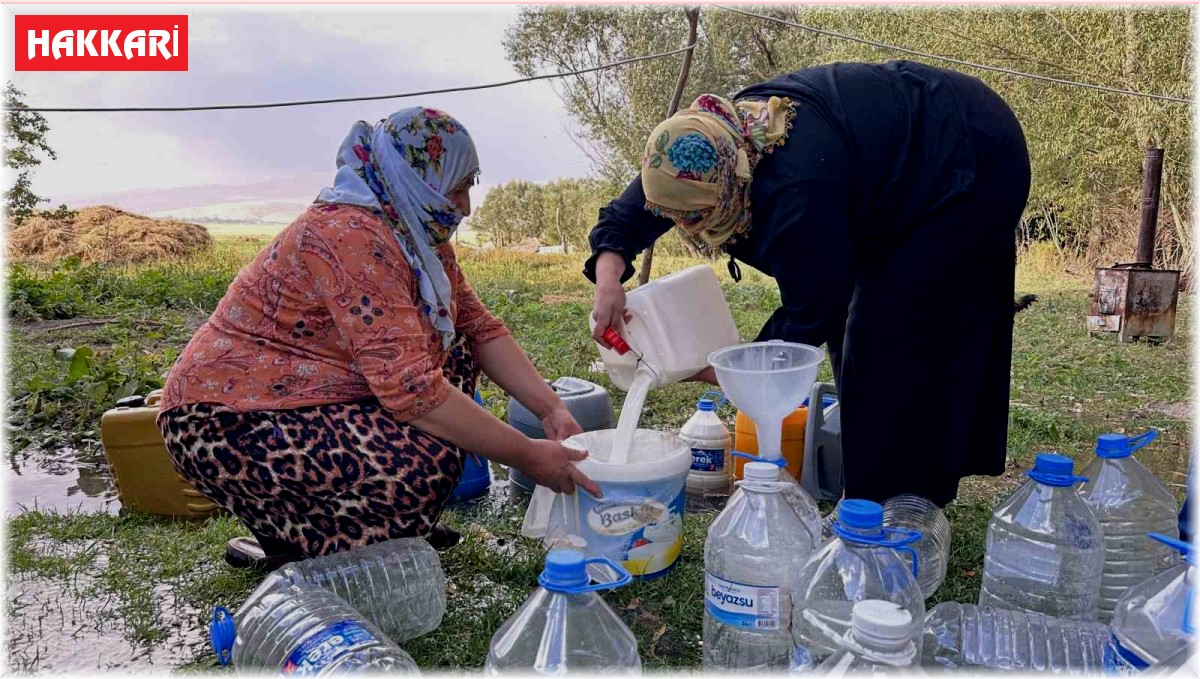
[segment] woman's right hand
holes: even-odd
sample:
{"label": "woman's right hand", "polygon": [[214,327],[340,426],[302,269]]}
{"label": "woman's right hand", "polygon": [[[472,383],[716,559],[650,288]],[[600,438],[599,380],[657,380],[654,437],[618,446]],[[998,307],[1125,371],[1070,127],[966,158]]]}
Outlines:
{"label": "woman's right hand", "polygon": [[588,455],[587,451],[567,447],[555,441],[548,440],[530,439],[529,444],[529,454],[520,469],[538,484],[544,486],[557,493],[574,494],[577,485],[598,499],[603,493],[598,486],[578,469],[573,463],[585,459]]}
{"label": "woman's right hand", "polygon": [[592,317],[597,322],[593,331],[593,339],[604,347],[611,350],[611,346],[602,336],[605,330],[611,327],[619,333],[623,332],[624,323],[632,317],[626,312],[626,293],[619,279],[625,267],[624,259],[616,252],[606,251],[601,253],[596,266],[596,284]]}

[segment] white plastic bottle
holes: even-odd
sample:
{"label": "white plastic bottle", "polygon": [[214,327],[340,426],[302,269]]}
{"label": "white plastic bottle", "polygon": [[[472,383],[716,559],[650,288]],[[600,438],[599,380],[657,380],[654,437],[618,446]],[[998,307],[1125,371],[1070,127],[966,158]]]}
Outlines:
{"label": "white plastic bottle", "polygon": [[1186,661],[1186,653],[1180,651],[1195,644],[1195,596],[1197,555],[1195,546],[1167,536],[1151,533],[1149,538],[1178,550],[1185,555],[1185,562],[1126,591],[1117,604],[1111,627],[1112,634],[1105,650],[1104,663],[1106,671],[1113,674],[1130,674],[1151,668]]}
{"label": "white plastic bottle", "polygon": [[732,438],[728,429],[717,414],[716,410],[722,398],[719,392],[709,391],[699,400],[696,411],[680,430],[679,437],[691,448],[692,462],[687,479],[687,494],[701,498],[715,496],[728,496],[730,489],[730,475],[724,464],[732,445]]}
{"label": "white plastic bottle", "polygon": [[327,589],[306,583],[292,584],[276,573],[268,576],[233,617],[220,607],[215,611],[210,629],[214,648],[223,664],[231,658],[239,674],[257,675],[265,672],[286,676],[323,676],[384,673],[419,674],[415,662],[378,628],[342,599]]}
{"label": "white plastic bottle", "polygon": [[918,654],[920,650],[920,633],[925,614],[924,599],[916,578],[920,568],[918,553],[910,546],[921,537],[917,531],[883,526],[883,507],[875,502],[846,498],[838,504],[838,517],[833,526],[835,536],[812,555],[796,575],[793,598],[792,635],[795,648],[791,669],[798,670],[813,668],[837,651],[839,640],[851,629],[853,607],[857,601],[876,599],[895,603],[909,612]]}
{"label": "white plastic bottle", "polygon": [[710,527],[705,545],[705,613],[703,627],[703,665],[706,670],[746,670],[779,671],[787,669],[792,646],[789,632],[792,608],[791,578],[814,548],[810,533],[782,496],[781,469],[770,463],[750,462],[744,468],[746,478],[738,484],[742,492],[731,500]]}
{"label": "white plastic bottle", "polygon": [[1104,565],[1103,534],[1099,520],[1073,488],[1086,479],[1074,474],[1073,463],[1069,458],[1055,454],[1038,454],[1034,469],[1025,474],[1031,479],[996,508],[988,528],[982,583],[978,603],[981,607],[1004,608],[1029,611],[1067,619],[1094,620],[1097,614],[1100,580]]}
{"label": "white plastic bottle", "polygon": [[840,648],[817,668],[817,673],[823,676],[838,677],[848,674],[859,675],[910,675],[919,661],[913,621],[911,613],[893,602],[871,599],[856,602],[853,607],[851,630],[839,641]]}
{"label": "white plastic bottle", "polygon": [[[547,555],[543,572],[538,577],[539,586],[513,615],[503,623],[491,640],[484,670],[486,675],[513,674],[563,675],[578,673],[596,673],[636,675],[642,673],[636,639],[630,630],[596,592],[623,586],[631,581],[631,575],[617,563],[604,557],[588,559],[577,549],[552,549]],[[618,577],[612,582],[589,584],[588,565],[602,565]]]}
{"label": "white plastic bottle", "polygon": [[288,564],[278,571],[281,576],[293,583],[307,582],[330,590],[346,601],[398,644],[430,632],[440,625],[445,609],[445,578],[438,555],[423,537],[410,537],[390,540],[355,549]]}
{"label": "white plastic bottle", "polygon": [[1179,504],[1165,485],[1131,455],[1157,437],[1157,432],[1151,431],[1136,437],[1114,434],[1100,435],[1096,445],[1096,457],[1088,465],[1082,474],[1089,479],[1079,489],[1079,494],[1092,509],[1101,523],[1104,535],[1104,571],[1100,585],[1099,620],[1106,623],[1111,621],[1117,601],[1126,590],[1175,565],[1178,559],[1174,549],[1146,538],[1147,533],[1154,532],[1174,538],[1178,537]]}

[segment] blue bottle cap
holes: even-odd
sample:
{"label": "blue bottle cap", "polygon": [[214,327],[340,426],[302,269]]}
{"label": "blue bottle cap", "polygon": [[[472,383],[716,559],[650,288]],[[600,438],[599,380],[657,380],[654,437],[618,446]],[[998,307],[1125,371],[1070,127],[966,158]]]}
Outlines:
{"label": "blue bottle cap", "polygon": [[211,646],[216,654],[219,661],[222,666],[230,664],[232,650],[236,637],[236,626],[232,614],[224,607],[218,606],[213,609],[211,621],[209,626]]}
{"label": "blue bottle cap", "polygon": [[706,398],[703,398],[699,400],[697,407],[699,411],[712,412],[716,410],[716,406],[714,402]]}
{"label": "blue bottle cap", "polygon": [[838,506],[838,520],[843,526],[860,530],[881,529],[883,521],[883,507],[878,503],[866,500],[853,499],[841,500]]}
{"label": "blue bottle cap", "polygon": [[1036,456],[1035,467],[1025,475],[1042,484],[1054,487],[1069,487],[1086,480],[1086,477],[1074,475],[1074,461],[1062,455],[1051,453],[1041,453]]}
{"label": "blue bottle cap", "polygon": [[1126,435],[1112,433],[1100,435],[1097,440],[1095,451],[1097,456],[1106,459],[1117,459],[1131,456],[1134,452],[1146,446],[1156,438],[1158,433],[1156,430],[1151,430],[1143,434],[1132,437]]}
{"label": "blue bottle cap", "polygon": [[566,549],[554,549],[547,553],[544,569],[539,579],[539,583],[548,589],[555,591],[573,590],[588,584],[590,580],[586,570],[585,557],[582,552]]}

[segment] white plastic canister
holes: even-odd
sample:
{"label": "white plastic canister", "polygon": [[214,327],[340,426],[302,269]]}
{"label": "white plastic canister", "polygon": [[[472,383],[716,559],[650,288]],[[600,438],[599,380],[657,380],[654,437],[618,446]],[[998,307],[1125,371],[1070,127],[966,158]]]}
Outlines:
{"label": "white plastic canister", "polygon": [[600,486],[604,496],[598,499],[579,488],[573,495],[556,495],[547,519],[546,539],[557,544],[583,545],[588,557],[604,556],[618,562],[636,578],[650,579],[665,575],[674,567],[682,551],[686,479],[691,463],[691,449],[676,436],[655,430],[638,429],[627,462],[619,465],[606,462],[615,430],[586,432],[567,439],[563,445],[590,451],[588,458],[576,464],[579,469]]}
{"label": "white plastic canister", "polygon": [[[620,389],[628,392],[637,364],[637,353],[658,375],[657,385],[672,383],[691,377],[708,366],[708,357],[713,351],[739,343],[738,331],[716,275],[707,265],[698,265],[651,281],[629,292],[626,298],[626,310],[632,317],[625,325],[623,337],[633,350],[623,355],[600,346],[600,353],[610,380]],[[595,321],[589,317],[589,322],[594,330]]]}

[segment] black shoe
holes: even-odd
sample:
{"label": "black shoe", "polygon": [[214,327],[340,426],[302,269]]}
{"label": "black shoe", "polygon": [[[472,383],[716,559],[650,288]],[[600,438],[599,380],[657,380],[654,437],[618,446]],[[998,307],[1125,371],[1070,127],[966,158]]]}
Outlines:
{"label": "black shoe", "polygon": [[437,525],[432,528],[430,532],[426,537],[427,542],[437,551],[444,551],[456,546],[461,539],[461,534],[453,529],[441,525]]}
{"label": "black shoe", "polygon": [[228,541],[225,556],[225,562],[235,569],[251,569],[264,574],[269,573],[291,562],[301,560],[299,556],[284,555],[267,556],[258,541],[250,537],[237,537]]}

